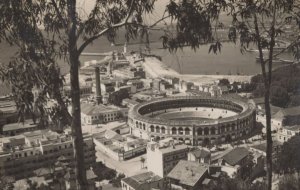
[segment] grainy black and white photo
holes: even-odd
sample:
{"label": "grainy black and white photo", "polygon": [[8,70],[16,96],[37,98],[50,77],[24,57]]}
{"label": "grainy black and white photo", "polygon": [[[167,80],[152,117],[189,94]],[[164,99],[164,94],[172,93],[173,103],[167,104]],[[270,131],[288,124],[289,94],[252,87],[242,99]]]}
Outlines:
{"label": "grainy black and white photo", "polygon": [[0,0],[0,190],[300,190],[300,0]]}

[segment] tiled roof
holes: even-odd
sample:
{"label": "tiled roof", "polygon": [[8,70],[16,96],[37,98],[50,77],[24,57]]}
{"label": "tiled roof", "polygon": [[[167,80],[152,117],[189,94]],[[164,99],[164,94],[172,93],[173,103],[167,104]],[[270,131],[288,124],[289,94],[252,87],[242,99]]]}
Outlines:
{"label": "tiled roof", "polygon": [[114,131],[110,130],[106,130],[105,133],[105,138],[110,139],[119,140],[123,140],[124,138],[120,135]]}
{"label": "tiled roof", "polygon": [[257,104],[264,104],[264,97],[259,97],[261,98],[254,98],[253,101]]}
{"label": "tiled roof", "polygon": [[203,149],[196,148],[191,151],[189,152],[191,153],[197,158],[206,158],[210,156],[212,154],[208,151]]}
{"label": "tiled roof", "polygon": [[208,165],[201,164],[197,162],[188,161],[184,160],[180,160],[178,163],[171,171],[167,176],[168,177],[174,179],[179,180],[179,183],[182,184],[192,187],[196,186],[195,185],[202,177],[208,170]]}
{"label": "tiled roof", "polygon": [[156,181],[160,181],[162,178],[158,176],[151,172],[148,172],[144,173],[129,177],[122,179],[122,181],[132,187],[133,189],[138,190],[142,189],[142,186],[147,183]]}
{"label": "tiled roof", "polygon": [[236,165],[243,159],[251,153],[245,148],[243,147],[238,147],[234,149],[225,155],[224,154],[223,159],[224,161],[232,166]]}
{"label": "tiled roof", "polygon": [[94,170],[88,169],[90,170],[86,170],[86,172],[87,180],[91,180],[97,178],[97,177],[93,171]]}
{"label": "tiled roof", "polygon": [[282,109],[275,114],[274,117],[279,118],[283,118],[287,116],[296,116],[300,115],[300,106],[296,106],[298,107],[294,107]]}
{"label": "tiled roof", "polygon": [[87,115],[98,115],[102,113],[113,111],[114,109],[110,107],[106,106],[100,104],[100,105],[85,104],[81,104],[81,112]]}
{"label": "tiled roof", "polygon": [[22,129],[28,128],[32,128],[37,127],[37,124],[35,124],[30,120],[26,120],[24,123],[22,122],[7,124],[3,126],[3,131],[9,131],[21,129],[24,128]]}
{"label": "tiled roof", "polygon": [[[253,148],[261,151],[266,152],[266,143],[264,143],[257,145],[251,147]],[[284,143],[274,140],[273,141],[272,147],[273,145],[273,147],[280,146]]]}
{"label": "tiled roof", "polygon": [[207,185],[211,182],[211,179],[205,178],[202,183],[202,184]]}
{"label": "tiled roof", "polygon": [[295,125],[291,126],[283,126],[283,128],[288,130],[295,131],[299,131],[300,129],[300,125]]}

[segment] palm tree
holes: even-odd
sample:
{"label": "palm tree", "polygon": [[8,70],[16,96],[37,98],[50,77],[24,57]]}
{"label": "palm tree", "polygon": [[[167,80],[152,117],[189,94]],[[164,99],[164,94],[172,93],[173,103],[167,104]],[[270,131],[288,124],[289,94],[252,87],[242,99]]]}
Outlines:
{"label": "palm tree", "polygon": [[143,157],[141,157],[140,160],[141,164],[141,168],[144,168],[144,166],[146,159]]}

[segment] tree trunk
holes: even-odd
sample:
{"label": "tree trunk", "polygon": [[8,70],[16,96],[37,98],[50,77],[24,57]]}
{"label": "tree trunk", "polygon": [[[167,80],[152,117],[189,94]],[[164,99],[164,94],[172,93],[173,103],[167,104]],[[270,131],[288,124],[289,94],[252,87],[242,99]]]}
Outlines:
{"label": "tree trunk", "polygon": [[267,166],[267,190],[272,190],[272,166],[273,162],[272,157],[273,144],[272,140],[271,121],[271,111],[269,99],[270,99],[270,91],[272,80],[272,69],[273,55],[273,51],[275,43],[275,24],[276,16],[275,18],[276,13],[275,2],[274,0],[273,15],[272,22],[270,32],[270,36],[271,40],[270,41],[269,52],[268,69],[268,73],[267,82],[265,86],[266,87],[265,92],[265,100],[266,120],[266,124],[267,144],[266,156]]}
{"label": "tree trunk", "polygon": [[78,72],[79,62],[77,56],[72,53],[70,53],[70,60],[71,68],[70,72],[71,78],[71,83],[72,105],[72,123],[71,125],[73,141],[74,149],[75,165],[76,175],[78,190],[84,190],[87,188],[85,188],[87,184],[86,173],[84,162],[83,138],[82,134],[81,123],[80,97],[80,93],[79,81]]}
{"label": "tree trunk", "polygon": [[[264,80],[265,93],[264,94],[265,105],[266,119],[266,131],[267,143],[266,152],[267,182],[267,190],[272,190],[272,144],[271,123],[271,115],[270,100],[269,102],[270,96],[270,91],[272,75],[272,68],[273,52],[274,42],[275,38],[274,31],[275,18],[273,18],[272,26],[271,39],[269,56],[268,65],[268,76],[266,69],[265,64],[266,66],[266,61],[264,60],[261,42],[261,38],[258,25],[257,18],[256,14],[254,14],[254,22],[255,30],[257,41],[257,45],[259,52],[259,57],[262,71],[262,75]],[[272,16],[275,16],[275,12],[274,15]]]}
{"label": "tree trunk", "polygon": [[85,190],[88,188],[87,185],[86,171],[84,163],[84,154],[83,139],[81,125],[80,97],[79,74],[78,69],[79,71],[79,56],[77,48],[76,27],[77,22],[76,19],[76,0],[68,0],[68,13],[70,21],[70,24],[68,37],[69,45],[68,44],[70,67],[70,73],[71,91],[71,95],[72,101],[71,99],[72,109],[72,121],[71,125],[73,141],[73,146],[75,162],[75,171],[77,186],[77,190]]}
{"label": "tree trunk", "polygon": [[266,133],[267,141],[266,158],[267,176],[267,190],[271,190],[272,188],[272,143],[271,124],[271,113],[269,100],[270,94],[270,85],[267,85],[266,89],[265,90],[265,102],[266,120]]}

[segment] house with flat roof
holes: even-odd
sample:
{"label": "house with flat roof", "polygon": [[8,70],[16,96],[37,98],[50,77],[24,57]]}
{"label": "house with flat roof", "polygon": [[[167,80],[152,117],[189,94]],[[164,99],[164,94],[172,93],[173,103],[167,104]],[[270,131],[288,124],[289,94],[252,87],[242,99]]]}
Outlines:
{"label": "house with flat roof", "polygon": [[288,141],[291,137],[298,135],[300,135],[300,125],[295,125],[291,126],[284,126],[280,129],[278,130],[277,135],[277,139],[278,141],[283,143],[284,142]]}
{"label": "house with flat roof", "polygon": [[13,136],[26,132],[38,130],[39,128],[38,124],[34,124],[33,121],[29,120],[25,120],[27,121],[21,122],[6,124],[2,127],[2,134],[6,136]]}
{"label": "house with flat roof", "polygon": [[183,144],[181,144],[175,145],[175,143],[171,143],[167,145],[165,144],[161,146],[159,143],[154,142],[150,142],[147,146],[147,166],[149,171],[151,171],[157,175],[161,177],[165,177],[175,166],[180,160],[187,160],[187,154],[189,150],[188,146]]}
{"label": "house with flat roof", "polygon": [[[65,156],[69,161],[72,166],[74,160],[73,137],[68,134],[64,133],[60,134],[49,130],[36,130],[38,131],[26,132],[20,135],[9,137],[0,138],[0,175],[12,176],[17,179],[21,179],[26,177],[30,177],[33,175],[33,171],[39,168],[43,167],[47,167],[54,164],[60,156]],[[95,152],[95,148],[92,137],[84,133],[83,135],[84,147],[85,167],[88,168],[94,164],[96,160]]]}
{"label": "house with flat roof", "polygon": [[285,108],[280,110],[273,116],[271,121],[272,125],[277,126],[278,129],[282,127],[283,126],[287,126],[300,125],[300,106],[296,106],[298,107]]}
{"label": "house with flat roof", "polygon": [[108,155],[113,159],[118,161],[130,159],[132,158],[140,155],[146,153],[146,148],[147,144],[146,140],[140,139],[132,139],[129,137],[124,137],[112,130],[106,130],[106,131],[96,134],[93,135],[95,146],[96,144],[96,149],[97,149],[103,152]]}
{"label": "house with flat roof", "polygon": [[5,124],[11,123],[13,122],[17,122],[18,120],[18,115],[17,108],[15,102],[7,98],[0,100],[0,127]]}
{"label": "house with flat roof", "polygon": [[156,175],[152,172],[148,172],[144,173],[136,175],[130,177],[124,178],[121,180],[121,184],[122,190],[154,190],[152,189],[159,190],[164,190],[164,183],[163,178],[159,177],[161,176]]}

